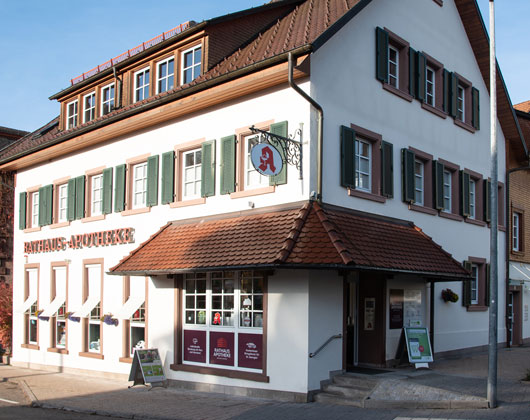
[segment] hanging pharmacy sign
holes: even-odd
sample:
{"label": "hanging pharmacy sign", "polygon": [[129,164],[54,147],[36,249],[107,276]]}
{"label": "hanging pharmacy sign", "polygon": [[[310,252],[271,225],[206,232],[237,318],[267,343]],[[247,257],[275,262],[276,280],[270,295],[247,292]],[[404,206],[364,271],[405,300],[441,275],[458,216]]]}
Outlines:
{"label": "hanging pharmacy sign", "polygon": [[50,252],[61,251],[68,249],[79,249],[95,247],[100,247],[124,244],[134,243],[134,229],[130,227],[104,231],[73,235],[69,238],[64,237],[60,237],[24,242],[24,254],[46,253]]}
{"label": "hanging pharmacy sign", "polygon": [[251,150],[251,160],[254,167],[260,174],[267,176],[273,176],[278,174],[281,172],[283,165],[283,161],[279,151],[275,147],[270,144],[265,143],[261,143],[255,145]]}

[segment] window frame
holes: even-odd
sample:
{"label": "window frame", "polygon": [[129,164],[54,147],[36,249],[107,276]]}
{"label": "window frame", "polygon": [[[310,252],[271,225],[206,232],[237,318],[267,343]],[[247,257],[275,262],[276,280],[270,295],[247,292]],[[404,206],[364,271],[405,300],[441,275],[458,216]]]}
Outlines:
{"label": "window frame", "polygon": [[[69,354],[68,349],[68,321],[66,317],[59,318],[56,312],[55,316],[50,316],[50,346],[46,351],[63,354]],[[64,315],[68,310],[68,296],[69,270],[68,263],[64,262],[52,262],[50,266],[50,303],[56,298],[56,269],[65,269],[65,300],[63,304],[64,308]],[[57,326],[59,322],[64,322],[65,340],[65,345],[61,347],[62,346],[57,345]]]}
{"label": "window frame", "polygon": [[[120,362],[127,363],[132,363],[134,355],[129,350],[131,347],[131,330],[132,316],[128,319],[122,319],[122,355],[119,359]],[[144,348],[148,348],[148,336],[149,308],[148,304],[149,298],[148,291],[149,289],[147,276],[144,278],[145,286],[144,303],[140,306],[144,306],[144,315],[145,319],[143,323],[144,333]],[[125,305],[131,296],[131,281],[130,276],[123,276],[123,295],[122,304]]]}
{"label": "window frame", "polygon": [[[191,200],[201,198],[201,188],[202,178],[201,174],[202,166],[202,151],[201,147],[196,148],[182,151],[182,168],[181,179],[182,201]],[[186,164],[186,157],[191,154],[193,157],[195,163],[191,166],[194,170],[194,178],[191,182],[186,182],[186,174],[187,170],[190,166]],[[195,190],[197,186],[197,183],[199,183],[198,189],[195,193],[188,196],[186,194],[186,184],[193,183]],[[201,163],[197,164],[196,162],[197,158],[196,157],[197,153],[201,153]],[[197,170],[199,171],[199,179],[196,178]]]}
{"label": "window frame", "polygon": [[[512,215],[511,220],[511,253],[520,255],[525,252],[525,240],[524,229],[525,225],[524,220],[525,213],[523,209],[517,207],[512,205],[511,211]],[[518,222],[517,224],[515,223],[516,217]]]}
{"label": "window frame", "polygon": [[[203,46],[201,42],[179,51],[180,66],[180,70],[179,74],[180,78],[179,80],[179,84],[182,85],[190,83],[202,74],[203,68],[203,50],[204,52]],[[185,62],[184,57],[186,53],[193,52],[192,56],[195,57],[195,50],[201,49],[200,56],[200,60],[198,64],[193,59],[193,65],[190,67],[185,67]],[[199,72],[198,76],[194,77],[189,81],[184,81],[185,71],[190,68],[193,69],[199,65]]]}
{"label": "window frame", "polygon": [[[148,160],[152,157],[158,157],[158,155],[152,155],[149,153],[126,159],[125,168],[126,168],[125,175],[125,202],[124,209],[121,211],[121,215],[126,216],[143,213],[150,212],[152,206],[147,204],[148,200],[149,183],[146,181],[146,201],[144,207],[133,207],[134,179],[134,175],[133,168],[141,164],[146,164],[146,179],[148,180],[149,177],[148,172]],[[158,182],[160,177],[159,168],[157,165],[156,191],[157,193],[157,203],[153,204],[153,206],[157,205],[159,193]],[[115,194],[115,200],[118,198]],[[156,164],[159,165],[158,159]]]}
{"label": "window frame", "polygon": [[[103,179],[103,172],[106,166],[102,166],[85,171],[85,183],[86,181],[85,190],[85,216],[81,220],[83,223],[105,219],[106,216],[103,210],[103,192],[104,188]],[[94,212],[94,177],[100,177],[101,212]]]}
{"label": "window frame", "polygon": [[[31,309],[39,308],[40,294],[40,263],[24,264],[24,292],[23,299],[24,303],[30,296],[30,277],[29,272],[36,272],[36,299],[30,307],[28,311],[24,312],[23,316],[24,318],[24,324],[23,329],[24,339],[21,348],[36,350],[40,350],[39,341],[39,325],[40,323],[38,317],[33,314]],[[36,320],[36,341],[30,342],[30,324],[31,320]]]}
{"label": "window frame", "polygon": [[[146,66],[139,70],[133,72],[133,98],[132,103],[135,103],[144,100],[150,96],[151,88],[151,66]],[[144,84],[138,87],[138,76],[143,74]],[[141,99],[137,96],[140,91],[144,95]],[[144,82],[147,78],[147,83]],[[147,87],[147,92],[144,91]],[[146,78],[146,73],[148,74]]]}
{"label": "window frame", "polygon": [[472,83],[467,79],[455,72],[454,73],[458,79],[457,90],[457,94],[461,88],[463,94],[462,99],[463,100],[462,107],[462,118],[458,118],[458,101],[459,103],[458,95],[456,100],[457,108],[454,113],[454,124],[459,126],[473,133],[477,130],[473,127],[472,118],[473,111],[472,90]]}
{"label": "window frame", "polygon": [[[415,179],[415,205],[425,206],[425,166],[424,162],[417,158],[415,160],[415,169],[414,173]],[[417,182],[418,178],[422,184],[418,188]],[[421,169],[419,175],[416,170],[418,167]],[[418,192],[421,199],[422,200],[418,200]]]}
{"label": "window frame", "polygon": [[[110,113],[115,110],[116,92],[115,83],[111,82],[106,85],[102,86],[100,90],[100,116],[108,115]],[[105,94],[106,89],[112,92],[112,96],[106,101]],[[109,108],[107,112],[105,111],[106,104]]]}
{"label": "window frame", "polygon": [[[155,62],[156,72],[156,90],[155,88],[156,94],[163,93],[175,88],[177,84],[176,81],[175,68],[177,61],[174,54],[170,55],[160,59]],[[173,61],[173,71],[170,75],[169,70],[167,75],[161,78],[160,75],[160,68],[163,64],[167,64],[169,69],[169,62]],[[164,90],[160,90],[160,83],[163,79],[166,86]],[[173,79],[171,87],[166,81],[172,76]]]}
{"label": "window frame", "polygon": [[[425,58],[425,97],[421,104],[422,108],[444,119],[447,117],[447,113],[443,111],[444,103],[444,81],[443,77],[444,72],[444,68],[443,64],[425,52],[421,52]],[[428,83],[428,78],[427,76],[429,68],[433,74],[433,102],[432,104],[428,102],[428,91],[427,87]]]}
{"label": "window frame", "polygon": [[[393,32],[386,27],[382,29],[388,33],[388,47],[394,48],[398,53],[398,75],[397,80],[399,86],[395,87],[388,82],[381,82],[384,89],[410,102],[413,102],[413,97],[410,93],[409,82],[409,75],[410,71],[409,60],[410,43]],[[390,54],[387,52],[387,69],[389,65]]]}
{"label": "window frame", "polygon": [[[93,91],[83,95],[83,123],[86,123],[91,121],[95,119],[96,117],[96,112],[97,100],[96,93],[97,92]],[[90,99],[88,98],[92,98],[93,105],[89,107],[87,107],[87,99]],[[89,117],[88,119],[87,117],[87,112]]]}
{"label": "window frame", "polygon": [[[54,203],[53,220],[54,222],[51,227],[53,228],[61,226],[68,226],[69,224],[67,211],[68,207],[68,181],[71,177],[66,177],[59,180],[54,181],[54,198],[53,196]],[[64,210],[64,218],[61,217],[61,211]],[[64,207],[61,205],[64,204]],[[65,194],[63,197],[63,193]]]}
{"label": "window frame", "polygon": [[[147,168],[147,161],[143,162],[136,163],[131,166],[131,209],[138,210],[136,209],[147,207],[147,181],[148,177]],[[137,188],[138,181],[142,183],[142,188]],[[141,199],[138,203],[136,199],[139,195]],[[142,169],[142,173],[138,173],[138,169]]]}
{"label": "window frame", "polygon": [[[174,174],[174,198],[173,202],[169,203],[170,208],[175,208],[194,205],[203,204],[206,202],[206,197],[199,196],[191,199],[185,199],[183,193],[183,185],[182,178],[183,180],[184,163],[183,165],[184,154],[193,150],[202,150],[202,144],[206,142],[206,137],[175,145],[174,150],[175,167]],[[201,166],[202,164],[202,155],[201,157]]]}
{"label": "window frame", "polygon": [[30,209],[29,213],[30,229],[34,229],[38,227],[40,228],[39,223],[39,211],[40,213],[39,204],[39,191],[33,191],[28,194],[29,200],[29,204],[28,208]]}
{"label": "window frame", "polygon": [[[66,104],[67,117],[66,120],[66,130],[74,128],[78,125],[79,106],[79,102],[77,98],[67,103]],[[73,111],[71,108],[73,105]]]}
{"label": "window frame", "polygon": [[460,215],[460,199],[459,195],[460,191],[459,174],[460,168],[459,166],[443,159],[439,158],[438,162],[444,165],[444,174],[447,170],[451,175],[451,211],[439,210],[438,212],[439,216],[446,218],[452,219],[458,221],[463,221],[464,217]]}
{"label": "window frame", "polygon": [[476,303],[473,303],[471,292],[469,298],[470,302],[468,305],[464,300],[464,289],[466,286],[462,281],[462,305],[465,306],[468,312],[473,312],[488,311],[488,304],[487,300],[488,296],[487,287],[488,283],[486,278],[487,274],[487,259],[480,257],[475,257],[469,256],[465,264],[469,264],[470,268],[474,266],[477,267],[477,274],[478,274]]}
{"label": "window frame", "polygon": [[475,181],[475,217],[473,218],[468,216],[464,218],[464,222],[474,224],[480,226],[486,226],[487,224],[484,218],[484,209],[483,196],[484,180],[481,174],[465,167],[463,171],[469,174],[470,181]]}
{"label": "window frame", "polygon": [[100,342],[100,346],[99,351],[90,351],[89,336],[90,325],[95,323],[95,321],[90,319],[93,309],[99,306],[99,311],[100,315],[104,315],[104,308],[103,304],[104,300],[104,258],[97,258],[95,259],[87,259],[83,260],[82,267],[83,272],[82,277],[82,305],[90,298],[89,281],[89,268],[96,265],[100,265],[100,281],[99,302],[90,311],[87,316],[81,319],[82,327],[82,336],[81,351],[78,356],[93,358],[102,360],[104,359],[103,350],[103,322],[99,320]]}
{"label": "window frame", "polygon": [[433,186],[432,182],[433,163],[434,157],[430,154],[410,146],[408,150],[414,153],[415,160],[422,162],[424,167],[424,183],[423,204],[413,203],[408,204],[410,210],[416,211],[436,216],[437,212],[433,207]]}

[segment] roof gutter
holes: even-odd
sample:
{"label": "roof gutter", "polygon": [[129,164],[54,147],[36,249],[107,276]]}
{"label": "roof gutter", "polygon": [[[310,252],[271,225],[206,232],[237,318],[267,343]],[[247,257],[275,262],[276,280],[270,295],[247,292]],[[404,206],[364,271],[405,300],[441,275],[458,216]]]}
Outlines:
{"label": "roof gutter", "polygon": [[315,108],[318,114],[317,127],[317,187],[316,198],[318,203],[322,205],[322,175],[323,153],[323,128],[324,120],[323,109],[319,104],[297,85],[294,83],[293,74],[294,69],[293,62],[293,52],[288,52],[288,78],[289,86],[295,90],[298,93]]}
{"label": "roof gutter", "polygon": [[[17,154],[0,161],[0,165],[8,163],[22,157],[61,143],[65,141],[121,120],[130,117],[173,101],[185,97],[243,76],[283,62],[288,58],[288,53],[284,53],[251,65],[189,87],[183,90],[180,90],[154,101],[124,111],[100,121],[94,124],[83,127],[74,131],[58,137],[54,140]],[[292,50],[292,53],[297,56],[311,51],[311,47],[309,44]]]}

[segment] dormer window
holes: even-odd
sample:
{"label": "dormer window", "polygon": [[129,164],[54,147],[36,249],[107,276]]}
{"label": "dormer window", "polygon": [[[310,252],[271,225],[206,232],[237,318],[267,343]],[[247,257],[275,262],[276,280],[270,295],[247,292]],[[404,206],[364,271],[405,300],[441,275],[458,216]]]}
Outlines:
{"label": "dormer window", "polygon": [[145,99],[149,96],[150,72],[149,68],[146,68],[139,71],[134,74],[134,103]]}
{"label": "dormer window", "polygon": [[201,72],[201,45],[199,45],[182,52],[182,72],[181,79],[183,85],[190,82],[199,76]]}
{"label": "dormer window", "polygon": [[157,93],[161,93],[173,89],[174,85],[174,59],[175,58],[171,57],[162,61],[157,64]]}
{"label": "dormer window", "polygon": [[67,129],[70,129],[76,126],[77,126],[78,116],[78,101],[76,100],[67,104]]}
{"label": "dormer window", "polygon": [[109,113],[114,109],[115,95],[115,87],[114,82],[102,88],[101,99],[101,115],[105,115]]}
{"label": "dormer window", "polygon": [[96,101],[96,97],[95,92],[93,92],[89,94],[84,96],[83,103],[83,122],[85,123],[90,121],[94,119],[95,117]]}

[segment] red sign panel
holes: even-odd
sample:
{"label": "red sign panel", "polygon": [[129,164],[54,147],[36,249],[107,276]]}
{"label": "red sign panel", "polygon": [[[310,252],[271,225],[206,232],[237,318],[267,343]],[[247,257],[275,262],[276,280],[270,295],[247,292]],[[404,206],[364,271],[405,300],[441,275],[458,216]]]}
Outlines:
{"label": "red sign panel", "polygon": [[234,333],[230,332],[210,332],[210,363],[214,364],[230,366],[234,366]]}
{"label": "red sign panel", "polygon": [[260,334],[252,334],[240,333],[238,336],[238,366],[241,367],[255,369],[263,369],[263,336]]}
{"label": "red sign panel", "polygon": [[186,330],[184,332],[184,346],[183,359],[186,361],[204,363],[206,362],[206,331]]}

